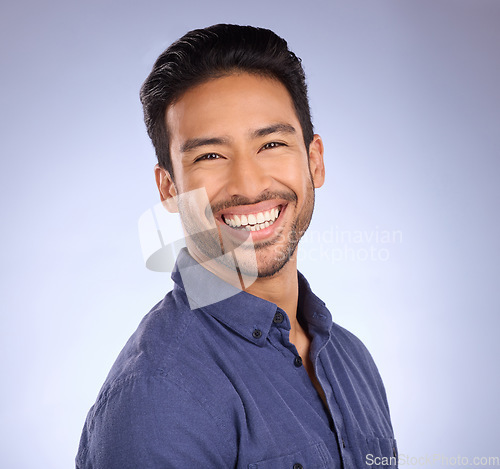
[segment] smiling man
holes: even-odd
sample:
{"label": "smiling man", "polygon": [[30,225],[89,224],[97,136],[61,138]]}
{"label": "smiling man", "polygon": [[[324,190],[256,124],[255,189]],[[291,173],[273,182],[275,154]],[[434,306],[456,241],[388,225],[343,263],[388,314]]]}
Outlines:
{"label": "smiling man", "polygon": [[146,316],[117,359],[86,421],[76,461],[78,468],[338,468],[363,468],[369,456],[398,459],[384,387],[373,360],[360,340],[334,323],[324,303],[313,294],[306,280],[297,270],[297,245],[310,222],[314,205],[314,190],[324,183],[323,140],[313,133],[303,69],[298,58],[288,50],[286,42],[267,29],[229,25],[218,25],[190,32],[169,47],[158,59],[140,91],[146,124],[158,158],[155,173],[161,199],[168,210],[179,212],[185,232],[187,248],[179,254],[173,277],[175,288]]}

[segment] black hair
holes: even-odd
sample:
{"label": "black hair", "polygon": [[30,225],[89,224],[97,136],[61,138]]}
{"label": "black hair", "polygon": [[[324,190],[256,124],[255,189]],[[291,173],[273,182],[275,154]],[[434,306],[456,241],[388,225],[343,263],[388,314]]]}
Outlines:
{"label": "black hair", "polygon": [[189,32],[166,49],[159,57],[141,88],[140,94],[147,131],[154,145],[159,165],[173,175],[169,144],[169,137],[165,119],[166,109],[182,96],[187,90],[208,80],[237,72],[253,73],[279,80],[287,89],[291,97],[302,129],[306,149],[314,137],[304,72],[300,59],[289,49],[286,41],[268,29],[228,24],[219,24],[202,29],[197,29]]}

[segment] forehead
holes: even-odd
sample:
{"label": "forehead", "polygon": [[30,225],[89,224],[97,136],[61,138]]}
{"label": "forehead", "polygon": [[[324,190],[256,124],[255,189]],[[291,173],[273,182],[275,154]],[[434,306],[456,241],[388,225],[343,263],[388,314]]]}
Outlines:
{"label": "forehead", "polygon": [[230,135],[236,137],[240,134],[247,134],[250,130],[277,123],[287,123],[295,127],[301,136],[301,129],[290,94],[281,82],[272,78],[246,73],[239,73],[210,80],[194,87],[185,92],[175,103],[168,107],[165,117],[169,132],[173,152],[185,139],[201,136],[222,135]]}

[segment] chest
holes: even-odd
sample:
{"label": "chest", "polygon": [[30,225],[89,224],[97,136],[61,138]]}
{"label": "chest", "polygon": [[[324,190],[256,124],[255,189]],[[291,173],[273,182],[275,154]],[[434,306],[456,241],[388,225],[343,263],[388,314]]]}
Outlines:
{"label": "chest", "polygon": [[238,459],[242,465],[237,467],[287,469],[298,462],[304,467],[332,468],[339,467],[364,467],[366,455],[373,454],[392,456],[396,451],[385,397],[370,365],[341,351],[333,344],[326,344],[318,355],[301,359],[297,349],[277,334],[270,334],[268,342],[264,347],[240,349],[229,367],[228,378],[234,391],[232,398],[239,437]]}

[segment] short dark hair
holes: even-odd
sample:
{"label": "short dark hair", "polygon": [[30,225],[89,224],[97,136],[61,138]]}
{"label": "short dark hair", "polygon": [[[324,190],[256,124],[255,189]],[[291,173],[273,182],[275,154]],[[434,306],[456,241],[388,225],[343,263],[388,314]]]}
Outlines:
{"label": "short dark hair", "polygon": [[208,80],[241,71],[265,76],[279,80],[287,89],[291,97],[303,132],[304,142],[307,149],[313,138],[313,129],[304,72],[300,59],[289,49],[286,41],[268,29],[228,24],[219,24],[202,29],[190,31],[165,50],[156,61],[151,72],[142,86],[140,94],[147,131],[154,145],[159,165],[173,175],[168,132],[165,120],[166,109],[183,95],[187,90]]}

